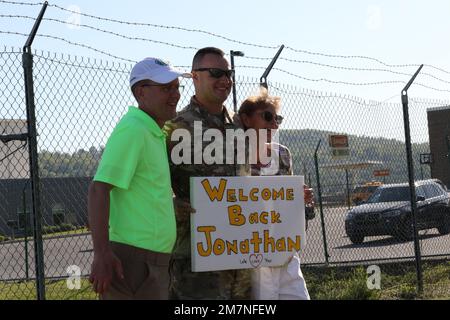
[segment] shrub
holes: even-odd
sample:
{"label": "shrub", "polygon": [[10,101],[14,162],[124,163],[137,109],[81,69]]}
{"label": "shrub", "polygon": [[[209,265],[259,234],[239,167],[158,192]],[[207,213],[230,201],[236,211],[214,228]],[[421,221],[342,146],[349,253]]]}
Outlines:
{"label": "shrub", "polygon": [[76,230],[76,226],[66,223],[62,223],[64,224],[53,226],[44,226],[42,229],[42,233],[45,234],[50,234],[60,232],[64,232],[74,230]]}
{"label": "shrub", "polygon": [[66,223],[64,223],[59,225],[59,231],[67,231],[76,230],[76,227],[74,225]]}
{"label": "shrub", "polygon": [[43,226],[42,230],[42,234],[49,234],[53,233],[58,232],[58,226]]}

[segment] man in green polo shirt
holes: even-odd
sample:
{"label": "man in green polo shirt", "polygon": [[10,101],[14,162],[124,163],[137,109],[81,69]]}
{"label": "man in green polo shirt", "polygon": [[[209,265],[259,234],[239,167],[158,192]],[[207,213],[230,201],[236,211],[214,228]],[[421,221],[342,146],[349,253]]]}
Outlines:
{"label": "man in green polo shirt", "polygon": [[157,58],[147,58],[135,65],[131,71],[130,84],[132,92],[138,103],[138,108],[131,106],[115,128],[107,142],[103,155],[95,176],[89,188],[88,203],[89,224],[92,232],[94,255],[90,279],[95,291],[100,294],[101,299],[167,299],[169,282],[168,266],[170,257],[176,238],[176,227],[165,137],[161,129],[165,122],[176,116],[176,107],[180,98],[179,85],[179,76],[190,76],[174,69],[167,63]]}

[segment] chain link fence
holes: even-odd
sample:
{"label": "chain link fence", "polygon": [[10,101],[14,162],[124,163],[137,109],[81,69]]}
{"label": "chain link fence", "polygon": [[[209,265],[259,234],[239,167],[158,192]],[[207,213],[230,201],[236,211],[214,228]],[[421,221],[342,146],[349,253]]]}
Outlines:
{"label": "chain link fence", "polygon": [[[279,141],[289,147],[293,155],[294,173],[305,176],[305,180],[315,191],[315,217],[308,222],[307,245],[301,256],[304,267],[319,265],[362,265],[379,264],[387,272],[392,268],[389,263],[401,261],[404,269],[414,268],[414,246],[412,241],[389,235],[365,236],[363,241],[352,241],[346,229],[346,219],[349,210],[357,206],[357,188],[375,180],[381,184],[403,183],[408,181],[402,108],[400,103],[383,103],[346,96],[310,91],[289,85],[269,83],[269,93],[282,98],[282,114],[286,119],[279,131]],[[87,225],[87,189],[100,159],[105,143],[115,125],[130,105],[136,104],[129,89],[128,78],[132,65],[34,51],[34,77],[44,251],[46,299],[96,299],[87,280],[93,256],[91,239]],[[36,299],[36,284],[29,160],[26,141],[14,141],[0,142],[0,299]],[[0,135],[6,135],[26,133],[26,109],[21,50],[4,48],[0,55]],[[427,122],[427,108],[445,106],[445,102],[413,99],[409,102],[415,173],[416,180],[431,178],[429,166],[420,164],[418,155],[430,152]],[[450,235],[440,233],[435,227],[419,231],[422,258],[448,258],[450,254]],[[348,135],[349,156],[337,158],[332,156],[328,142],[330,134]],[[236,84],[238,105],[248,96],[258,92],[259,81],[237,77]],[[185,106],[195,91],[190,80],[181,80],[184,87],[178,108]],[[389,170],[389,176],[374,177],[374,170]],[[319,207],[318,182],[321,186],[322,211]],[[232,96],[226,103],[232,111]],[[367,220],[367,225],[381,222]],[[314,160],[315,152],[318,160],[318,169]],[[82,277],[81,283],[76,282],[77,275]],[[315,171],[321,173],[319,182]]]}

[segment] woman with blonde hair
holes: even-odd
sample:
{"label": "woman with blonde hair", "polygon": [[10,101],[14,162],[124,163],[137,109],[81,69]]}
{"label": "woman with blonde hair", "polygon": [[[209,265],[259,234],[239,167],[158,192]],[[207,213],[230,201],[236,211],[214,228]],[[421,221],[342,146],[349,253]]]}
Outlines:
{"label": "woman with blonde hair", "polygon": [[[287,147],[273,141],[274,134],[284,118],[278,114],[280,107],[280,97],[269,96],[267,90],[262,89],[259,95],[249,97],[242,103],[238,112],[238,118],[245,130],[253,129],[257,131],[256,135],[259,139],[264,137],[259,134],[263,130],[267,130],[266,142],[258,141],[256,149],[256,163],[251,164],[251,168],[252,176],[287,175],[293,175],[291,153]],[[294,252],[288,262],[282,266],[272,267],[260,267],[253,270],[252,277],[252,298],[259,300],[309,300],[310,298],[303,275],[300,268],[300,259],[298,253]],[[263,162],[259,154],[267,154],[269,161]],[[262,146],[265,150],[259,150]],[[271,155],[275,152],[275,156]]]}

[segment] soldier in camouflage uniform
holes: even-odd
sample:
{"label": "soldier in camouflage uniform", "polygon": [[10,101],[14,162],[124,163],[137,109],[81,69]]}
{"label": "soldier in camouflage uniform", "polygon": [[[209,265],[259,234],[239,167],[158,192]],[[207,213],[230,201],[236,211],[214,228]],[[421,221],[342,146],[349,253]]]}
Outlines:
{"label": "soldier in camouflage uniform", "polygon": [[[184,163],[176,165],[170,160],[172,187],[176,197],[175,203],[180,202],[190,202],[189,178],[197,176],[223,176],[250,175],[250,165],[222,164],[204,164],[202,155],[197,155],[203,160],[201,164],[194,164],[195,153],[194,140],[200,137],[194,137],[194,121],[202,124],[202,137],[204,131],[211,128],[215,128],[225,133],[225,129],[236,128],[223,103],[227,98],[230,92],[232,83],[231,78],[232,72],[222,50],[210,47],[199,50],[194,57],[192,67],[192,76],[196,93],[191,99],[190,104],[180,111],[175,119],[166,123],[167,144],[169,149],[169,154],[178,141],[171,141],[171,137],[175,129],[187,129],[191,135],[191,161],[189,165]],[[191,261],[190,212],[181,206],[176,206],[177,232],[177,239],[170,268],[172,279],[170,294],[170,299],[250,299],[250,269],[206,272],[191,272]],[[211,142],[202,142],[202,150],[196,150],[203,153],[203,149]]]}

